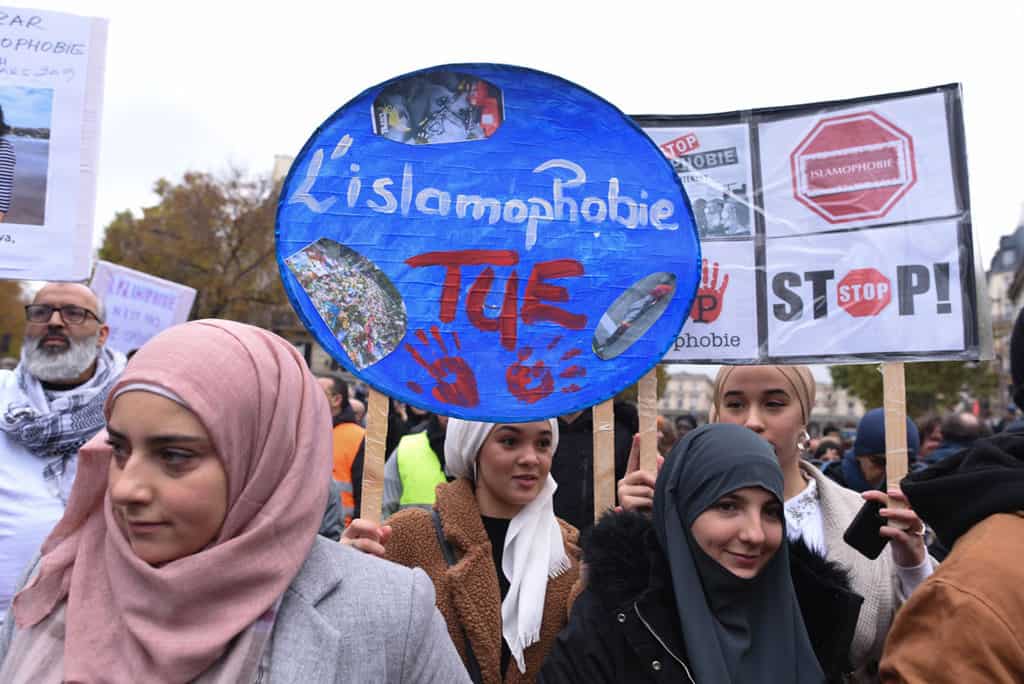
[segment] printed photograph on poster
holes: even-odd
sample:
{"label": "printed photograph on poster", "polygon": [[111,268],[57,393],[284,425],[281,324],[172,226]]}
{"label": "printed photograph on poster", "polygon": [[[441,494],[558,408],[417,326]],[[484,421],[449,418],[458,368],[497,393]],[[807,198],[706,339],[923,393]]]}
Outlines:
{"label": "printed photograph on poster", "polygon": [[923,95],[851,105],[758,125],[767,237],[777,237],[821,233],[875,225],[950,217],[957,213],[945,96],[940,92]]}
{"label": "printed photograph on poster", "polygon": [[0,223],[42,226],[45,221],[45,207],[53,99],[53,89],[47,88],[0,85]]}
{"label": "printed photograph on poster", "polygon": [[769,239],[766,246],[767,278],[768,353],[772,357],[838,357],[842,355],[946,352],[964,349],[965,315],[961,279],[957,221],[950,220],[887,228],[820,235],[810,239]]}
{"label": "printed photograph on poster", "polygon": [[107,20],[24,8],[17,13],[26,21],[4,23],[0,43],[0,104],[4,125],[0,137],[0,210],[4,239],[0,244],[0,278],[75,281],[88,280],[92,268],[94,212],[106,49]]}
{"label": "printed photograph on poster", "polygon": [[406,328],[406,311],[401,297],[394,285],[372,262],[356,252],[331,240],[324,238],[298,252],[285,260],[322,318],[357,368],[361,369],[370,366],[394,351],[405,334]]}
{"label": "printed photograph on poster", "polygon": [[504,118],[502,95],[500,89],[485,80],[470,75],[445,71],[434,71],[411,76],[397,81],[384,88],[374,102],[372,114],[375,132],[382,137],[408,144],[430,144],[459,142],[486,139],[498,130]]}
{"label": "printed photograph on poster", "polygon": [[683,184],[692,205],[701,240],[730,239],[751,237],[753,229],[751,160],[749,148],[749,127],[743,123],[733,125],[673,127],[643,126],[644,130],[659,147],[671,162]]}
{"label": "printed photograph on poster", "polygon": [[754,253],[752,242],[719,242],[705,245],[700,280],[691,311],[673,346],[662,360],[668,363],[689,363],[752,360],[758,357],[757,306]]}
{"label": "printed photograph on poster", "polygon": [[598,321],[592,344],[593,352],[603,360],[615,358],[627,349],[649,329],[665,310],[675,291],[677,278],[673,273],[662,272],[649,275],[634,284],[615,300]]}

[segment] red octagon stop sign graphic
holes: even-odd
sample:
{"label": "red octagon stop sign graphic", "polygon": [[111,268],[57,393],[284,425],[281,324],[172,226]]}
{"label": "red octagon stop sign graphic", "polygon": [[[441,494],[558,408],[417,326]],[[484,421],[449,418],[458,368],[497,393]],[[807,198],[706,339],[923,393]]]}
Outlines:
{"label": "red octagon stop sign graphic", "polygon": [[790,155],[794,198],[832,224],[884,217],[917,180],[912,137],[872,110],[821,119]]}
{"label": "red octagon stop sign graphic", "polygon": [[837,293],[839,306],[855,317],[874,316],[881,312],[891,301],[891,283],[887,277],[874,268],[865,268],[851,271],[837,284]]}

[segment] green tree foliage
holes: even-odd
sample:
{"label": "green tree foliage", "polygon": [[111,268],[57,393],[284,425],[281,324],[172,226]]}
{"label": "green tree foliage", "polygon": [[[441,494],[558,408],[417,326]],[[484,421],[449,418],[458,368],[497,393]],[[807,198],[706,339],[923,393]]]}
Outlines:
{"label": "green tree foliage", "polygon": [[0,356],[9,356],[18,358],[25,329],[25,319],[24,306],[29,303],[20,281],[0,281]]}
{"label": "green tree foliage", "polygon": [[[918,363],[906,363],[907,415],[914,419],[928,413],[941,412],[954,408],[962,399],[962,392],[972,399],[981,399],[991,396],[996,392],[998,381],[990,362],[922,362]],[[882,406],[883,399],[882,376],[878,364],[832,366],[830,370],[834,384],[847,389],[863,401],[868,409]]]}
{"label": "green tree foliage", "polygon": [[301,328],[288,303],[280,281],[275,256],[274,227],[279,188],[266,177],[248,178],[236,169],[221,176],[189,171],[178,184],[161,178],[153,186],[160,202],[143,210],[141,218],[128,211],[119,212],[107,227],[99,255],[102,259],[193,287],[198,291],[191,318],[217,317],[241,321],[280,331]]}

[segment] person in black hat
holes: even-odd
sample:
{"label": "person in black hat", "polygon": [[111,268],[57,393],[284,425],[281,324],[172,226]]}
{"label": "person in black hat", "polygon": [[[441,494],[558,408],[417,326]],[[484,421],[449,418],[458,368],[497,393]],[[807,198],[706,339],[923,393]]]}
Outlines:
{"label": "person in black hat", "polygon": [[[855,491],[862,492],[874,489],[884,490],[886,471],[885,419],[883,408],[869,410],[861,420],[858,426],[853,448],[845,454],[842,460],[831,463],[824,469],[824,473],[839,484]],[[920,443],[917,427],[907,418],[907,447],[909,460],[913,461]]]}
{"label": "person in black hat", "polygon": [[880,671],[882,683],[958,684],[964,682],[1007,683],[1020,682],[1024,667],[1024,591],[1024,565],[1020,560],[1024,555],[1024,434],[1006,433],[985,439],[931,467],[908,475],[900,485],[917,514],[935,531],[941,543],[953,550],[929,579],[923,582],[899,611],[886,643]]}

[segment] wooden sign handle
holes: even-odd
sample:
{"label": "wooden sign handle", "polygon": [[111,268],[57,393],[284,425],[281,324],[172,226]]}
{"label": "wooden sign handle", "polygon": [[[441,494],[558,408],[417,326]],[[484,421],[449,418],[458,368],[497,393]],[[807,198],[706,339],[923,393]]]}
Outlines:
{"label": "wooden sign handle", "polygon": [[603,513],[615,505],[615,466],[614,417],[613,398],[597,405],[593,408],[594,500],[594,520],[598,520]]}
{"label": "wooden sign handle", "polygon": [[[906,425],[907,416],[906,409],[905,369],[903,362],[887,362],[882,364],[883,380],[883,400],[885,424],[886,466],[887,487],[895,487],[906,476],[908,468],[907,432]],[[898,502],[890,500],[889,506],[894,508],[903,506]]]}
{"label": "wooden sign handle", "polygon": [[655,366],[641,378],[638,388],[639,423],[641,440],[640,468],[653,473],[657,471],[657,444],[658,440],[657,431],[657,371]]}
{"label": "wooden sign handle", "polygon": [[360,502],[361,517],[377,523],[381,521],[384,475],[384,467],[386,455],[386,440],[388,427],[389,397],[371,388],[369,392],[366,424],[362,497]]}

